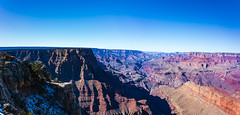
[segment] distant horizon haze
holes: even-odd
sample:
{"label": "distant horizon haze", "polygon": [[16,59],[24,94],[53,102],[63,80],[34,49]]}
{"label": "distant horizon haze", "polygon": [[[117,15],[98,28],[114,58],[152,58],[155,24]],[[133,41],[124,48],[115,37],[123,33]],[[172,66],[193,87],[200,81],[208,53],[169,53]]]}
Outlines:
{"label": "distant horizon haze", "polygon": [[181,52],[183,51],[166,52],[160,50],[158,51],[149,51],[145,50],[131,49],[121,49],[109,48],[105,48],[89,47],[66,47],[50,46],[2,46],[4,47],[0,46],[0,50],[9,50],[24,49],[56,49],[60,48],[58,49],[71,48],[69,49],[74,48],[84,48],[95,49],[99,49],[114,50],[124,50],[139,51],[145,52],[148,53],[146,52],[159,53],[186,53],[193,52],[208,53],[238,53],[236,54],[240,53],[240,52],[208,52],[192,51],[187,51]]}

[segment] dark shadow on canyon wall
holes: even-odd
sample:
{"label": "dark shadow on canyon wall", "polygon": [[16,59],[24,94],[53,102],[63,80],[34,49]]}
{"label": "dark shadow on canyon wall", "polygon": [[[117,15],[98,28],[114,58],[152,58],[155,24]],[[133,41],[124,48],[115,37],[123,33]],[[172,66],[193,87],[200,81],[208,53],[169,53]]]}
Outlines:
{"label": "dark shadow on canyon wall", "polygon": [[[99,70],[96,75],[100,75],[99,76],[95,78],[101,78],[97,80],[101,81],[99,82],[104,82],[107,84],[112,86],[117,93],[125,97],[129,98],[133,98],[137,101],[142,100],[147,100],[147,104],[150,108],[150,109],[154,115],[164,114],[165,115],[172,115],[171,113],[171,109],[169,105],[166,100],[162,99],[159,97],[150,95],[150,92],[146,90],[143,88],[132,85],[126,83],[122,83],[118,78],[118,74],[114,73],[111,71],[106,72],[102,70]],[[105,78],[102,78],[103,77]]]}

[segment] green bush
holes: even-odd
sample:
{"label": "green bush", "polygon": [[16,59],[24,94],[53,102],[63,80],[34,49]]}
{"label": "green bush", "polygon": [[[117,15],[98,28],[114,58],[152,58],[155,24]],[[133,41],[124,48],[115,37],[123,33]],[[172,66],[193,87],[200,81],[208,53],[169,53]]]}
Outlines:
{"label": "green bush", "polygon": [[56,83],[62,83],[57,79],[59,78],[56,78],[52,81]]}
{"label": "green bush", "polygon": [[31,62],[30,65],[30,69],[33,80],[38,82],[42,82],[51,81],[51,74],[49,72],[45,72],[46,68],[46,66],[40,62],[38,61],[34,61],[36,62]]}

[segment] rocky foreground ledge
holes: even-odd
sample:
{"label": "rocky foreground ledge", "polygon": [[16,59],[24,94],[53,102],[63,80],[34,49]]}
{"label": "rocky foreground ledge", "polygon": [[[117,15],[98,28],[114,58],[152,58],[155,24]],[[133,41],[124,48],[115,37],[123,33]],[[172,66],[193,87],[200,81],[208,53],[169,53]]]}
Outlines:
{"label": "rocky foreground ledge", "polygon": [[[0,64],[1,69],[0,70],[0,114],[22,114],[20,115],[29,114],[80,114],[82,113],[80,109],[77,105],[73,96],[68,96],[72,94],[73,90],[71,83],[63,86],[59,85],[59,83],[53,83],[45,81],[40,79],[41,74],[45,74],[45,72],[42,73],[34,72],[28,61],[22,61],[8,55],[9,56],[1,57]],[[39,66],[39,71],[44,66]]]}

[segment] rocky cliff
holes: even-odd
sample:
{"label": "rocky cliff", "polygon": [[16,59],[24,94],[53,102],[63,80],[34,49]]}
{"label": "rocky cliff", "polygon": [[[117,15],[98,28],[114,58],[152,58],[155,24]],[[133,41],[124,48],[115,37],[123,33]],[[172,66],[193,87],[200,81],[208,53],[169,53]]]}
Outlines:
{"label": "rocky cliff", "polygon": [[163,100],[158,97],[154,97],[150,95],[148,91],[140,87],[137,87],[133,85],[119,81],[120,74],[113,71],[105,71],[99,66],[97,61],[91,49],[86,49],[78,48],[76,49],[52,49],[18,50],[2,51],[5,53],[11,54],[21,59],[31,61],[40,61],[46,65],[47,71],[51,73],[53,77],[58,79],[63,82],[67,82],[71,81],[75,90],[73,95],[73,93],[67,93],[69,96],[77,98],[77,102],[80,107],[82,111],[84,111],[88,114],[170,114],[171,111],[166,101]]}

